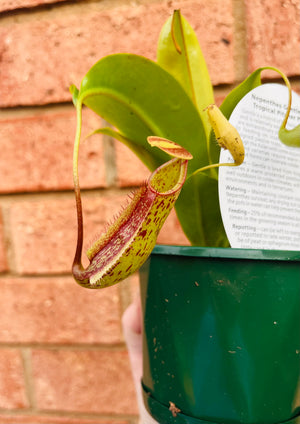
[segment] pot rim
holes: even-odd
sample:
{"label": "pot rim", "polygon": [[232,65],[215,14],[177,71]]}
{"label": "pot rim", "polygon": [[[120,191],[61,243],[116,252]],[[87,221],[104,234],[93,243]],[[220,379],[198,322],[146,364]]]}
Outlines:
{"label": "pot rim", "polygon": [[286,250],[249,249],[237,248],[224,248],[192,246],[168,245],[157,244],[150,255],[159,255],[182,256],[196,257],[211,258],[230,259],[253,260],[263,260],[300,261],[300,251]]}

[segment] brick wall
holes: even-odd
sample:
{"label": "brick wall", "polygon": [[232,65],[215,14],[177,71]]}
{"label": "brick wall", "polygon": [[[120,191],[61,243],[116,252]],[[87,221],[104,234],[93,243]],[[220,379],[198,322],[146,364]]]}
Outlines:
{"label": "brick wall", "polygon": [[[299,91],[299,5],[297,0],[136,0],[73,0],[0,0],[0,337],[0,423],[91,424],[96,423],[133,424],[137,422],[137,410],[127,354],[121,330],[120,317],[137,289],[137,277],[105,290],[90,291],[77,286],[70,275],[76,236],[76,221],[74,199],[72,191],[72,147],[75,128],[75,115],[68,90],[70,83],[79,84],[84,74],[95,61],[108,53],[129,51],[153,58],[160,27],[175,7],[180,9],[197,31],[219,100],[238,82],[256,67],[267,65],[278,66],[290,76],[294,88]],[[130,190],[141,182],[148,173],[128,150],[104,137],[96,136],[82,145],[80,162],[87,242],[92,240],[123,202]],[[187,243],[173,213],[160,237],[160,242]],[[86,111],[86,132],[100,125],[99,118]]]}

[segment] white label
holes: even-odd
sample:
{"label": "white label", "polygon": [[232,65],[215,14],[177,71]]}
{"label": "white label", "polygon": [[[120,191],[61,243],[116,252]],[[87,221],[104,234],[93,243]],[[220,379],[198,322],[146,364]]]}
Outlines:
{"label": "white label", "polygon": [[[288,97],[288,91],[286,87],[278,84],[264,84],[250,91],[238,104],[230,117],[230,121],[237,129],[243,141],[245,149],[245,161],[240,167],[219,167],[219,196],[221,213],[226,233],[231,247],[240,248],[270,249],[279,250],[300,250],[300,148],[286,146],[278,139],[278,132],[286,112]],[[300,121],[300,97],[293,92],[292,108],[288,122],[287,129],[294,128]],[[220,163],[233,162],[230,152],[222,149],[220,156]]]}

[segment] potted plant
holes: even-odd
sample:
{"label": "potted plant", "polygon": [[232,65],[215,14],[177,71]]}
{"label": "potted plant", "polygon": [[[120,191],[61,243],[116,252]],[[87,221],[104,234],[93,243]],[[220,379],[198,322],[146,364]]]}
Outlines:
{"label": "potted plant", "polygon": [[[221,217],[218,194],[218,170],[220,166],[239,166],[244,158],[243,144],[236,130],[227,120],[238,103],[247,93],[261,84],[260,75],[265,68],[258,69],[228,95],[219,109],[214,105],[213,91],[204,59],[194,31],[177,10],[162,28],[158,46],[157,63],[137,55],[119,54],[104,57],[91,68],[83,79],[80,89],[72,86],[73,101],[77,111],[77,128],[74,151],[74,180],[78,217],[78,241],[73,267],[73,275],[78,283],[87,288],[101,288],[117,283],[141,267],[141,291],[144,319],[144,372],[142,384],[145,406],[159,423],[300,423],[299,373],[300,369],[299,307],[300,281],[299,252],[230,248]],[[135,193],[130,203],[107,231],[87,252],[90,264],[85,270],[81,263],[83,234],[82,213],[78,173],[78,157],[81,129],[81,109],[84,104],[114,126],[94,131],[110,135],[130,147],[152,172],[147,184]],[[173,205],[191,246],[155,246],[157,235]],[[286,126],[291,106],[291,90],[287,79],[278,69],[289,89],[289,103],[279,134],[282,142],[299,148],[299,127],[287,131]],[[234,162],[218,164],[220,148],[229,149]]]}

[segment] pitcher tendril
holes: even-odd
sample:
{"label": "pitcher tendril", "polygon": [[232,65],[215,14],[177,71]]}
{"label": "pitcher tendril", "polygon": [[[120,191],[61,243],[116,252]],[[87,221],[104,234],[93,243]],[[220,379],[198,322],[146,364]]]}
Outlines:
{"label": "pitcher tendril", "polygon": [[300,147],[300,124],[294,128],[290,130],[286,129],[287,122],[290,114],[292,101],[292,92],[290,83],[288,79],[284,73],[278,69],[274,67],[265,67],[265,69],[271,70],[277,72],[282,78],[285,84],[288,89],[288,103],[286,113],[282,123],[280,127],[278,135],[280,140],[285,144],[291,147]]}

